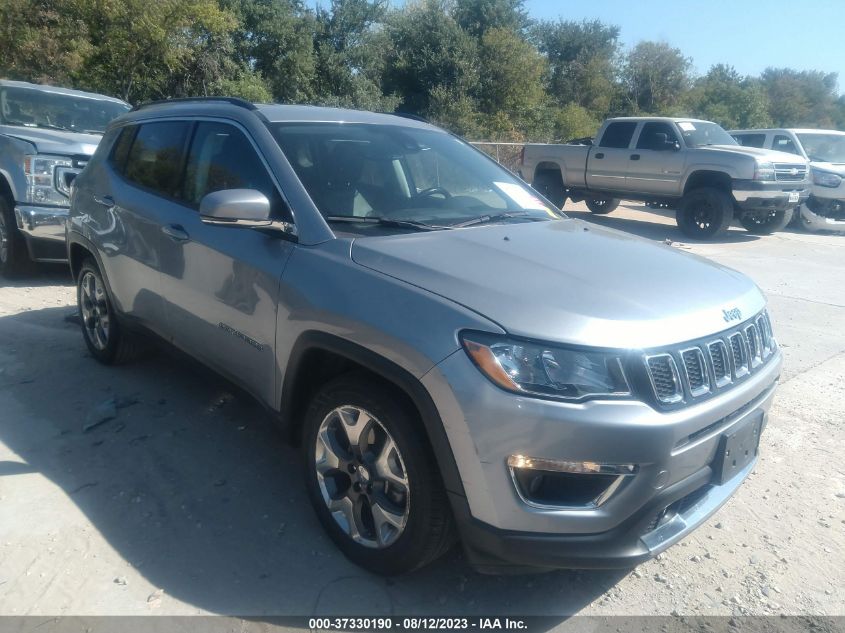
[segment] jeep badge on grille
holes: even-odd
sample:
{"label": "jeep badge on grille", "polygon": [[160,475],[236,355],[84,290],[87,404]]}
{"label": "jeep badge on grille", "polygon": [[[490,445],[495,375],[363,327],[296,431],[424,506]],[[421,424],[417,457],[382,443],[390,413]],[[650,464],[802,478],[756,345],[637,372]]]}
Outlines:
{"label": "jeep badge on grille", "polygon": [[736,320],[741,320],[742,314],[739,308],[733,308],[729,310],[725,309],[722,310],[723,314],[723,317],[726,322],[730,322]]}

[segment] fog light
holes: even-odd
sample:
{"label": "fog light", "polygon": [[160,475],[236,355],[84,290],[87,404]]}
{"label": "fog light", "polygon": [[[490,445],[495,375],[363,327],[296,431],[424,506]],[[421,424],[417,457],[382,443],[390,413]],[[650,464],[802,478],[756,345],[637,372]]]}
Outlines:
{"label": "fog light", "polygon": [[529,457],[522,455],[511,455],[507,461],[517,492],[525,503],[537,507],[556,509],[566,508],[583,509],[598,507],[608,500],[620,487],[626,478],[634,475],[638,470],[636,464],[611,464],[588,461],[568,461]]}

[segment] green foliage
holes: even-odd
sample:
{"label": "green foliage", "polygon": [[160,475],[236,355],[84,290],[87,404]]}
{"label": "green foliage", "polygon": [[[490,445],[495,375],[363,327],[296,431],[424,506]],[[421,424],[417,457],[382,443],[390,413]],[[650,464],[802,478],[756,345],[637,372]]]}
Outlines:
{"label": "green foliage", "polygon": [[644,41],[623,54],[620,49],[620,28],[597,20],[576,22],[562,19],[531,23],[523,0],[409,0],[394,10],[389,0],[330,0],[314,9],[311,0],[0,0],[0,76],[70,86],[119,96],[131,102],[194,95],[231,95],[262,102],[312,103],[390,112],[397,109],[424,116],[467,137],[499,141],[559,141],[593,135],[605,116],[628,114],[690,115],[717,121],[728,129],[770,126],[845,127],[845,97],[838,96],[835,73],[768,68],[760,77],[743,77],[728,65],[716,65],[700,78],[691,77],[691,61],[667,43]]}

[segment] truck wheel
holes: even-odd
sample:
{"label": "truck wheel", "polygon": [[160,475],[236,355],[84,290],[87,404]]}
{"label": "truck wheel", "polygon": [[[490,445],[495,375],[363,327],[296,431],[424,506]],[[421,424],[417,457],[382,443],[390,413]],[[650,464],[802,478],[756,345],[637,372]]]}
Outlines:
{"label": "truck wheel", "polygon": [[91,355],[103,364],[124,364],[141,356],[147,350],[144,342],[138,335],[123,328],[114,310],[100,271],[92,259],[88,259],[82,264],[77,280],[77,293],[79,316],[85,342]]}
{"label": "truck wheel", "polygon": [[792,222],[794,213],[793,209],[788,210],[770,210],[748,211],[744,212],[740,217],[740,221],[744,228],[751,233],[764,235],[780,231]]}
{"label": "truck wheel", "polygon": [[322,387],[313,399],[305,416],[302,447],[307,491],[321,524],[340,550],[354,563],[376,574],[394,575],[408,572],[428,564],[447,551],[455,539],[454,523],[445,491],[426,440],[414,415],[390,387],[376,380],[355,374],[347,374],[333,380]]}
{"label": "truck wheel", "polygon": [[682,199],[676,214],[676,221],[681,231],[687,236],[695,239],[704,240],[713,238],[727,231],[733,218],[733,201],[730,195],[722,190],[709,187],[704,187],[688,192]]}
{"label": "truck wheel", "polygon": [[597,197],[587,198],[585,200],[586,205],[591,212],[598,215],[608,214],[615,210],[620,205],[620,200],[615,198]]}
{"label": "truck wheel", "polygon": [[8,278],[12,278],[20,275],[29,269],[32,263],[29,258],[25,241],[18,229],[14,216],[13,207],[5,197],[0,196],[0,274]]}
{"label": "truck wheel", "polygon": [[537,172],[532,187],[539,193],[545,197],[554,204],[557,208],[562,209],[566,201],[566,191],[559,171],[547,170]]}

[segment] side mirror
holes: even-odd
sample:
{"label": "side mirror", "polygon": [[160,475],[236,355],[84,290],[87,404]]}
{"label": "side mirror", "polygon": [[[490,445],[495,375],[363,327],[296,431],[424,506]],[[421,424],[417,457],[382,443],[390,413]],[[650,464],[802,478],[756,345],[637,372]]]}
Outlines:
{"label": "side mirror", "polygon": [[210,224],[236,226],[265,226],[271,223],[271,205],[269,199],[261,192],[250,189],[228,189],[210,193],[203,197],[200,203],[200,214],[202,221]]}
{"label": "side mirror", "polygon": [[679,141],[677,140],[671,140],[673,141],[668,141],[668,149],[670,149],[673,151],[680,151],[681,149],[681,145]]}

